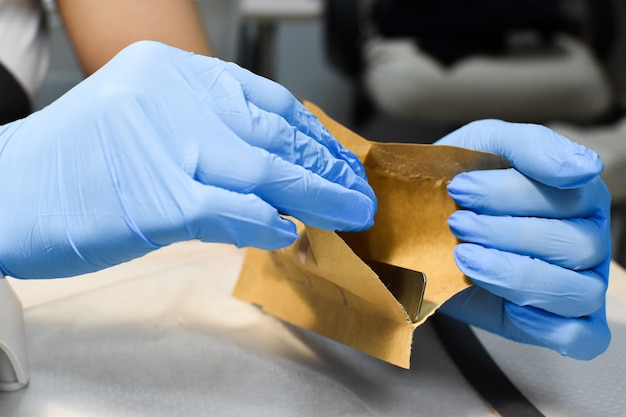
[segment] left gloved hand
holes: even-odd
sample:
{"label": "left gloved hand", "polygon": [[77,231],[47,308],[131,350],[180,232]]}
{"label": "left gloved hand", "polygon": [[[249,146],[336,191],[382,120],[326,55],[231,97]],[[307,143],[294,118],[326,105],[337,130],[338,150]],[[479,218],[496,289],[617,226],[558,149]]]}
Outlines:
{"label": "left gloved hand", "polygon": [[579,359],[592,359],[606,350],[610,341],[610,333],[605,316],[605,302],[611,253],[610,224],[610,194],[599,176],[604,166],[596,153],[570,141],[545,127],[537,125],[508,123],[496,120],[485,120],[468,124],[438,141],[439,145],[451,145],[500,154],[510,160],[513,169],[480,171],[458,174],[448,186],[449,194],[464,209],[453,213],[448,222],[453,233],[462,241],[455,250],[455,259],[459,268],[476,284],[451,299],[440,308],[442,313],[516,341],[547,347],[567,356]]}
{"label": "left gloved hand", "polygon": [[92,272],[125,262],[172,243],[194,239],[270,249],[288,246],[298,237],[295,224],[281,215],[291,216],[313,226],[330,230],[361,230],[372,225],[377,201],[357,157],[342,147],[310,112],[285,88],[235,65],[150,41],[140,41],[125,48],[105,66],[50,105],[25,118],[0,127],[0,271],[17,278],[42,278],[65,277]]}

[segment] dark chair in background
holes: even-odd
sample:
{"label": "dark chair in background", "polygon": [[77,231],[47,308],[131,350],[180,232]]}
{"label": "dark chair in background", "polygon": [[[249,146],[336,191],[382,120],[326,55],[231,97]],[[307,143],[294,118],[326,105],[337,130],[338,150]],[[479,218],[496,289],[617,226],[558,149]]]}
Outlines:
{"label": "dark chair in background", "polygon": [[353,91],[351,115],[353,127],[363,127],[379,113],[399,119],[441,124],[446,132],[475,119],[491,118],[545,124],[576,141],[597,151],[606,163],[603,177],[613,195],[614,258],[624,265],[626,258],[626,107],[626,3],[622,0],[432,0],[325,0],[325,48],[330,65],[351,82]]}

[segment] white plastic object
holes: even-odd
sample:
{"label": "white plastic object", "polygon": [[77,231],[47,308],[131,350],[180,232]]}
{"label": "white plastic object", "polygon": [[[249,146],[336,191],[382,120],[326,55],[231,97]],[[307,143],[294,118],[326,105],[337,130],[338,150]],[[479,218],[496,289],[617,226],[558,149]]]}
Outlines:
{"label": "white plastic object", "polygon": [[29,376],[29,371],[27,359],[23,313],[22,305],[6,278],[0,272],[0,391],[14,391],[22,388],[28,384]]}

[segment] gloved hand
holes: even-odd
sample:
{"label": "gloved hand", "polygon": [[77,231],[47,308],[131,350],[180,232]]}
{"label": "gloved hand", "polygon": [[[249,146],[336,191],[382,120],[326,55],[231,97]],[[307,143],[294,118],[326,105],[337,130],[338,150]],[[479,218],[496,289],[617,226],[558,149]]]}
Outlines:
{"label": "gloved hand", "polygon": [[455,248],[455,259],[458,266],[476,285],[458,294],[442,306],[441,312],[468,323],[516,341],[547,347],[572,358],[591,359],[605,351],[610,341],[610,334],[605,315],[605,300],[611,251],[610,228],[610,194],[599,176],[604,166],[596,153],[572,142],[545,127],[536,125],[507,123],[495,120],[486,120],[471,123],[441,139],[437,144],[452,145],[499,154],[509,159],[514,169],[469,172],[457,175],[448,186],[449,194],[463,209],[453,213],[448,222],[452,232],[463,242]]}
{"label": "gloved hand", "polygon": [[69,276],[99,270],[134,258],[173,242],[191,239],[273,249],[291,244],[297,236],[294,224],[278,214],[291,215],[313,226],[334,230],[359,230],[371,226],[376,208],[375,195],[367,183],[362,165],[354,155],[344,149],[285,88],[232,64],[147,41],[130,45],[100,70],[46,108],[22,120],[0,127],[0,267],[5,274],[23,278]]}

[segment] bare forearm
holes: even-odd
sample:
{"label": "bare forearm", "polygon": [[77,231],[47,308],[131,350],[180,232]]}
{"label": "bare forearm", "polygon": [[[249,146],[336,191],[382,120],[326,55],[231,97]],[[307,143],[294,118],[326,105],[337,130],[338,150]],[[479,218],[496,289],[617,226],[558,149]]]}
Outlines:
{"label": "bare forearm", "polygon": [[204,29],[194,0],[109,0],[105,1],[95,0],[57,0],[58,9],[85,73],[90,74],[102,66],[124,47],[138,40],[156,40],[183,49],[206,55],[213,55],[212,50]]}

